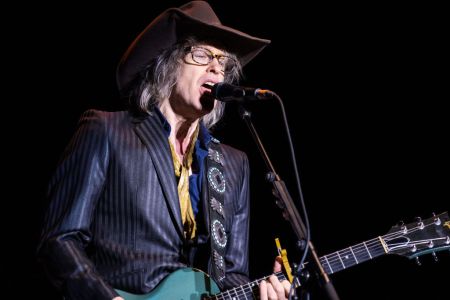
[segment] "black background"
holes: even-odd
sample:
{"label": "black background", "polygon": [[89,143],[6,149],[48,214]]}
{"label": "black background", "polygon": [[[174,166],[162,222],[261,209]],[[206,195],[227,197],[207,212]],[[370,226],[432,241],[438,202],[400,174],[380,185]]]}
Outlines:
{"label": "black background", "polygon": [[[296,154],[313,241],[319,255],[324,255],[385,234],[400,220],[411,223],[417,215],[426,218],[449,209],[448,112],[448,32],[445,28],[441,7],[368,3],[355,5],[305,4],[288,1],[246,4],[242,1],[210,1],[222,23],[259,37],[270,39],[272,43],[244,69],[243,85],[270,89],[280,95],[285,106]],[[8,202],[14,204],[6,226],[8,251],[1,265],[8,266],[6,286],[17,292],[44,299],[57,298],[36,265],[34,254],[46,201],[44,197],[47,183],[61,153],[72,134],[78,117],[87,108],[113,110],[121,108],[115,85],[115,68],[120,57],[134,37],[165,8],[181,5],[185,1],[162,1],[145,4],[131,3],[95,8],[75,2],[71,5],[46,7],[42,5],[19,7],[13,12],[16,17],[6,28],[9,33],[4,61],[15,66],[5,70],[11,82],[6,85],[10,96],[6,97],[7,117],[14,119],[5,125],[6,162],[14,167],[7,171],[7,189],[12,189]],[[436,263],[429,256],[423,256],[421,267],[403,257],[384,256],[330,276],[341,299],[448,299],[449,252],[439,253],[440,262]],[[276,251],[274,238],[278,236],[293,262],[298,258],[294,234],[274,202],[270,184],[264,181],[265,166],[245,125],[238,116],[235,105],[228,105],[226,117],[215,133],[220,140],[248,153],[252,170],[251,259],[250,268],[253,279],[270,273]],[[254,123],[278,173],[286,183],[296,203],[299,199],[279,105],[274,101],[248,105]],[[322,299],[324,293],[315,289],[311,299]]]}

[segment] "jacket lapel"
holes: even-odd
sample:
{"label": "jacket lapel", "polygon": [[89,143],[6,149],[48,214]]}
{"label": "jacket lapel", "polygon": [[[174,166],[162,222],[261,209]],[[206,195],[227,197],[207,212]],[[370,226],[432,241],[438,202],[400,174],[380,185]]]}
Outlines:
{"label": "jacket lapel", "polygon": [[167,204],[174,218],[178,232],[183,239],[184,237],[181,214],[178,194],[171,154],[167,137],[157,116],[153,113],[144,119],[137,122],[135,129],[135,131],[147,148],[153,162],[158,176],[160,180]]}

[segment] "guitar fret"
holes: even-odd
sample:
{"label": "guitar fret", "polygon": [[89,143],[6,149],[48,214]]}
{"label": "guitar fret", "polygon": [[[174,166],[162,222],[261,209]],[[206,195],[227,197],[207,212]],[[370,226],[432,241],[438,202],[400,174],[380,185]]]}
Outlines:
{"label": "guitar fret", "polygon": [[359,263],[356,257],[354,251],[353,253],[352,247],[349,247],[350,250],[353,255],[356,262],[357,265]]}
{"label": "guitar fret", "polygon": [[353,251],[349,248],[347,248],[340,251],[339,251],[341,255],[340,256],[340,257],[344,264],[346,268],[354,265],[358,263],[354,256]]}
{"label": "guitar fret", "polygon": [[252,283],[250,291],[253,298],[254,299],[256,299],[256,294],[255,296],[254,290],[258,289],[259,285],[258,281],[254,281],[256,282]]}
{"label": "guitar fret", "polygon": [[333,272],[336,272],[341,270],[345,268],[345,266],[341,260],[338,253],[336,252],[333,253],[329,255],[328,256],[328,260],[331,266],[333,266]]}
{"label": "guitar fret", "polygon": [[233,291],[231,292],[235,292],[231,295],[233,296],[231,298],[232,300],[239,299],[235,297],[238,296],[237,291],[237,289],[235,288],[231,290]]}
{"label": "guitar fret", "polygon": [[353,249],[355,254],[358,258],[358,261],[361,262],[368,260],[372,259],[371,258],[368,254],[368,253],[365,246],[362,243],[354,246],[353,245]]}
{"label": "guitar fret", "polygon": [[339,251],[336,252],[340,262],[341,262],[342,265],[345,270],[345,267],[344,262],[343,262],[341,257],[339,253]]}
{"label": "guitar fret", "polygon": [[246,298],[246,293],[243,288],[243,286],[241,286],[242,291],[245,299],[248,300],[247,296]]}
{"label": "guitar fret", "polygon": [[239,295],[237,291],[237,288],[234,288],[230,291],[234,293],[232,294],[231,295],[231,299],[234,300],[239,298],[235,297]]}
{"label": "guitar fret", "polygon": [[[241,298],[239,298],[240,294],[239,289],[240,288],[243,290],[243,286],[239,286],[241,287],[237,287],[231,289],[227,291],[231,300],[236,300]],[[245,297],[245,293],[244,291],[244,295]]]}
{"label": "guitar fret", "polygon": [[331,273],[335,273],[334,272],[331,266],[327,257],[328,256],[324,256],[324,257],[326,261],[328,266],[329,266]]}
{"label": "guitar fret", "polygon": [[346,248],[324,256],[319,259],[326,273],[331,274],[335,273],[339,271],[381,255],[385,254],[385,251],[379,239],[374,239]]}
{"label": "guitar fret", "polygon": [[363,244],[365,247],[371,259],[372,259],[372,256],[365,242],[363,242]]}
{"label": "guitar fret", "polygon": [[341,261],[337,252],[335,252],[327,256],[328,264],[329,262],[330,267],[332,267],[333,272],[336,272],[344,268],[344,267]]}
{"label": "guitar fret", "polygon": [[[243,299],[248,300],[253,299],[257,299],[257,296],[259,287],[259,283],[263,280],[267,279],[270,276],[267,276],[262,278],[234,288],[227,290],[215,295],[211,298],[207,298],[210,299],[221,300],[221,299],[225,300],[229,299],[230,300],[236,300]],[[282,272],[274,273],[280,281],[287,279]]]}
{"label": "guitar fret", "polygon": [[[379,240],[380,239],[372,239],[372,240],[365,242],[361,243],[354,247],[356,250],[358,246],[360,250],[358,258],[359,258],[359,262],[365,261],[371,259],[372,259],[383,254],[385,254],[382,245]],[[356,254],[359,251],[355,251]]]}
{"label": "guitar fret", "polygon": [[[330,268],[327,263],[326,258],[327,257],[320,257],[319,260],[324,270],[327,274],[331,274],[332,273]],[[304,268],[304,267],[305,266],[301,267]]]}
{"label": "guitar fret", "polygon": [[249,286],[249,291],[251,299],[256,299],[256,296],[254,291],[258,289],[259,285],[259,282],[265,278],[261,278],[263,279],[256,280],[247,284],[248,288]]}

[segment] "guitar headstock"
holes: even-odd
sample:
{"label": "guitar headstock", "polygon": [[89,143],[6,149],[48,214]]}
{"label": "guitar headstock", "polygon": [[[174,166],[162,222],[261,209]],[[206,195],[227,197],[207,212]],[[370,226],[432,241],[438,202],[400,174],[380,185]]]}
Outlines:
{"label": "guitar headstock", "polygon": [[405,225],[401,224],[392,227],[388,234],[382,236],[387,254],[398,254],[413,259],[425,254],[438,252],[443,250],[450,249],[450,220],[447,212],[445,212],[424,220],[418,218],[416,222],[410,223]]}

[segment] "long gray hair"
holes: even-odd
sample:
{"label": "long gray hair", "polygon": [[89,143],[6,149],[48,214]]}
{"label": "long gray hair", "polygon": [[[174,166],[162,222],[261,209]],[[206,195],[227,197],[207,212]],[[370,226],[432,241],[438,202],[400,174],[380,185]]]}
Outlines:
{"label": "long gray hair", "polygon": [[[173,87],[175,86],[180,68],[179,60],[183,58],[186,54],[186,48],[202,44],[215,44],[210,42],[199,41],[194,38],[188,38],[177,44],[172,47],[165,50],[152,60],[141,74],[140,81],[133,92],[132,98],[135,102],[130,104],[139,111],[148,113],[153,105],[158,106],[163,99],[170,97]],[[224,102],[217,102],[212,111],[203,117],[202,120],[206,128],[210,129],[220,120],[223,115],[225,106]],[[242,74],[242,67],[238,62],[238,66],[230,73],[226,73],[224,81],[228,83],[238,82]],[[236,56],[230,53],[224,53],[238,60]]]}

